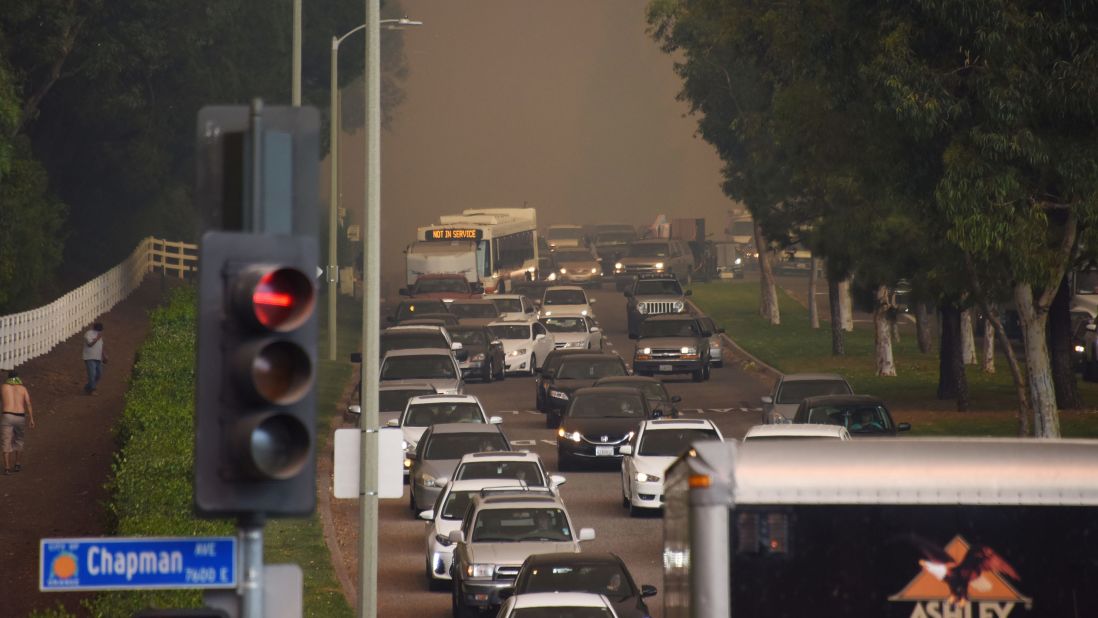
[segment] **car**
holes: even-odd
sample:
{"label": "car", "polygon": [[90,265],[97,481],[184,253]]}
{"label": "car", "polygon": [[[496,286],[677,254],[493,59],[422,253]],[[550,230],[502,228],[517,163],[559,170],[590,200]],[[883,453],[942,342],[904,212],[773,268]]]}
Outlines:
{"label": "car", "polygon": [[586,239],[582,226],[566,224],[550,225],[546,233],[546,238],[550,250],[554,252],[559,249],[567,247],[581,247],[586,246]]}
{"label": "car", "polygon": [[423,314],[430,314],[447,313],[445,304],[442,300],[432,299],[419,299],[415,300],[407,300],[401,301],[393,311],[391,315],[387,316],[388,323],[398,324],[408,320],[417,318]]}
{"label": "car", "polygon": [[441,326],[418,324],[402,324],[383,329],[379,335],[379,359],[391,350],[401,349],[436,348],[451,350],[459,361],[467,357],[467,352],[463,351],[463,344],[453,340],[446,326]]}
{"label": "car", "polygon": [[[442,487],[450,477],[463,456],[469,453],[493,451],[510,451],[510,444],[498,424],[466,423],[440,423],[429,426],[423,433],[414,451],[409,452],[404,465],[409,471],[409,505],[414,514],[434,504]],[[440,477],[444,480],[442,484],[437,481]]]}
{"label": "car", "polygon": [[812,423],[792,424],[784,423],[782,424],[763,424],[750,427],[743,438],[743,441],[805,439],[827,439],[850,440],[851,436],[848,430],[843,426]]}
{"label": "car", "polygon": [[832,373],[798,373],[780,376],[769,395],[761,397],[763,424],[786,423],[790,422],[802,400],[810,396],[838,394],[854,394],[850,385],[842,376]]}
{"label": "car", "polygon": [[380,384],[395,384],[426,383],[431,385],[438,393],[456,395],[464,392],[464,383],[458,362],[449,350],[422,348],[390,351],[382,358],[380,372]]}
{"label": "car", "polygon": [[641,324],[636,340],[632,366],[635,373],[644,376],[689,373],[696,383],[710,378],[710,353],[709,340],[711,333],[705,330],[701,320],[691,315],[657,315],[644,320]]}
{"label": "car", "polygon": [[527,558],[516,577],[511,596],[525,596],[540,593],[573,593],[577,592],[604,595],[611,603],[618,616],[625,618],[649,618],[650,611],[644,599],[655,596],[658,590],[652,585],[638,586],[622,559],[614,553],[570,553],[535,554]]}
{"label": "car", "polygon": [[506,372],[511,373],[525,373],[532,376],[546,357],[555,348],[555,337],[541,322],[535,319],[528,318],[520,320],[512,320],[492,322],[487,327],[494,339],[501,341],[505,352]]}
{"label": "car", "polygon": [[502,319],[499,310],[492,301],[481,298],[476,299],[456,300],[448,303],[448,311],[458,317],[459,325],[484,326],[490,323]]}
{"label": "car", "polygon": [[688,450],[693,442],[701,440],[723,440],[722,434],[713,422],[707,419],[656,419],[641,423],[629,441],[619,449],[622,456],[621,476],[622,504],[629,509],[630,515],[638,515],[645,510],[662,508],[664,504],[664,488],[665,472],[674,460]]}
{"label": "car", "polygon": [[679,395],[671,395],[662,381],[654,377],[633,375],[605,377],[595,381],[593,386],[612,386],[636,388],[641,391],[647,400],[648,404],[654,415],[677,418],[679,414],[676,404],[680,403],[682,399]]}
{"label": "car", "polygon": [[495,304],[500,314],[499,320],[506,320],[530,318],[536,318],[537,310],[533,302],[525,294],[492,294],[482,296]]}
{"label": "car", "polygon": [[571,348],[556,348],[545,357],[542,367],[535,374],[536,405],[535,406],[538,411],[544,412],[546,408],[547,392],[548,384],[552,381],[546,378],[546,373],[558,368],[560,364],[566,356],[582,354],[591,354],[591,350]]}
{"label": "car", "polygon": [[699,320],[702,324],[703,330],[710,333],[709,342],[709,349],[710,363],[711,367],[719,368],[723,367],[723,344],[720,336],[725,332],[724,328],[718,326],[712,318],[708,316],[699,316]]}
{"label": "car", "polygon": [[600,328],[590,316],[561,314],[542,318],[542,322],[545,326],[555,337],[555,349],[582,349],[599,351],[603,350],[603,336]]}
{"label": "car", "polygon": [[484,292],[483,287],[478,283],[470,283],[462,273],[440,273],[438,274],[425,274],[418,277],[413,285],[399,290],[400,295],[418,299],[433,299],[446,300],[475,298]]}
{"label": "car", "polygon": [[480,495],[484,489],[517,489],[514,479],[502,478],[473,478],[448,482],[440,492],[432,508],[419,513],[419,518],[427,522],[425,539],[426,545],[425,578],[430,590],[440,590],[451,582],[450,568],[452,561],[454,545],[449,538],[450,531],[459,529],[466,511],[474,495]]}
{"label": "car", "polygon": [[693,254],[685,240],[662,238],[664,239],[649,239],[636,241],[628,246],[625,253],[614,265],[614,273],[618,276],[632,276],[655,273],[671,275],[679,281],[685,283],[692,282],[691,274],[694,263]]}
{"label": "car", "polygon": [[442,326],[447,327],[460,325],[459,318],[455,315],[447,313],[430,313],[420,314],[415,318],[404,320],[398,325],[419,325]]}
{"label": "car", "polygon": [[885,403],[879,398],[867,395],[828,395],[824,396],[807,397],[801,402],[793,418],[793,423],[816,423],[840,425],[846,428],[853,437],[870,437],[893,436],[911,429],[910,423],[895,423]]}
{"label": "car", "polygon": [[571,469],[583,461],[590,462],[600,461],[615,462],[621,458],[620,447],[634,437],[638,423],[650,419],[652,415],[645,398],[637,389],[625,387],[587,387],[575,391],[561,419],[557,433],[558,468],[563,471]]}
{"label": "car", "polygon": [[579,553],[581,542],[595,539],[595,530],[587,528],[576,529],[565,506],[559,497],[548,494],[529,492],[487,492],[486,495],[474,496],[459,529],[450,532],[450,540],[456,544],[450,571],[452,580],[452,608],[455,618],[472,617],[482,611],[497,608],[501,603],[500,591],[513,587],[514,579],[527,557],[539,553]]}
{"label": "car", "polygon": [[809,274],[812,262],[812,252],[806,247],[799,243],[795,243],[781,251],[778,258],[774,266],[774,271],[778,274],[782,275],[801,274]]}
{"label": "car", "polygon": [[[398,419],[387,422],[386,426],[402,429],[403,447],[407,459],[407,454],[414,451],[427,428],[434,424],[443,423],[463,423],[498,424],[502,422],[502,418],[498,416],[488,416],[478,398],[473,395],[448,395],[433,394],[413,397],[408,401],[405,409]],[[410,471],[405,467],[406,474]]]}
{"label": "car", "polygon": [[602,273],[609,276],[614,275],[614,266],[624,255],[629,244],[636,240],[636,230],[631,226],[625,225],[620,228],[601,227],[596,226],[593,243],[598,255],[601,259]]}
{"label": "car", "polygon": [[573,248],[559,248],[553,253],[557,269],[553,280],[561,282],[568,282],[578,284],[598,284],[601,280],[601,260],[592,248],[582,247]]}
{"label": "car", "polygon": [[578,286],[567,286],[557,285],[546,288],[540,302],[539,317],[543,318],[555,315],[579,315],[595,317],[592,305],[597,300],[589,298],[583,288]]}
{"label": "car", "polygon": [[[425,383],[401,383],[397,384],[384,384],[379,387],[379,423],[385,425],[391,420],[398,419],[406,407],[408,400],[412,397],[420,395],[433,394],[437,392],[432,385]],[[358,381],[352,393],[351,400],[345,413],[345,420],[352,423],[356,426],[360,426],[361,412],[361,382]]]}
{"label": "car", "polygon": [[508,598],[501,608],[496,618],[524,618],[528,617],[563,618],[616,618],[620,615],[615,612],[607,596],[595,594],[571,592],[569,593],[529,593]]}
{"label": "car", "polygon": [[592,386],[596,380],[610,376],[623,376],[629,373],[621,357],[613,353],[592,353],[564,357],[557,368],[543,369],[541,373],[545,397],[542,410],[546,413],[546,427],[553,428],[558,426],[564,410],[568,407],[574,391],[581,388]]}
{"label": "car", "polygon": [[495,338],[486,326],[453,326],[448,329],[455,342],[462,345],[462,350],[465,354],[465,360],[458,361],[465,379],[475,378],[485,382],[505,379],[506,367],[502,342]]}
{"label": "car", "polygon": [[532,488],[543,488],[555,494],[559,493],[559,487],[566,482],[566,477],[559,475],[551,475],[546,471],[538,454],[526,451],[493,452],[473,453],[465,455],[458,464],[452,476],[453,482],[479,478],[510,479],[512,486],[519,485]]}
{"label": "car", "polygon": [[686,296],[691,294],[690,290],[684,291],[680,284],[675,278],[664,275],[644,275],[633,280],[624,290],[627,301],[626,311],[627,315],[627,333],[631,336],[638,336],[641,323],[650,316],[666,314],[682,314],[687,312]]}

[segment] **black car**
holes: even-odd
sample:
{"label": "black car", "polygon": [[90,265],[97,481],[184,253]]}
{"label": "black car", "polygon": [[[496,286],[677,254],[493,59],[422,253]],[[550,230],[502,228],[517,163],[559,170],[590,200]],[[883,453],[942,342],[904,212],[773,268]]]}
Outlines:
{"label": "black car", "polygon": [[651,612],[643,599],[657,595],[657,589],[651,585],[637,585],[621,558],[613,553],[585,553],[549,553],[532,555],[525,560],[516,578],[513,589],[500,595],[504,597],[527,593],[552,592],[585,592],[605,595],[612,604],[617,615],[622,618],[648,618]]}
{"label": "black car", "polygon": [[883,436],[895,436],[899,432],[908,431],[912,426],[908,423],[895,423],[883,400],[869,395],[828,395],[804,398],[794,416],[793,423],[809,423],[839,425],[846,427],[852,437]]}
{"label": "black car", "polygon": [[483,326],[452,326],[447,328],[453,341],[462,344],[462,349],[467,355],[466,359],[460,362],[464,378],[478,378],[485,382],[490,382],[494,379],[503,380],[505,376],[505,362],[502,342],[493,338],[487,328]]}
{"label": "black car", "polygon": [[675,404],[681,402],[682,398],[677,395],[672,396],[667,390],[665,385],[659,379],[652,377],[632,375],[633,376],[615,376],[603,378],[596,381],[593,386],[606,386],[629,387],[639,389],[648,401],[649,407],[654,414],[659,410],[660,416],[671,417],[679,417],[679,412]]}
{"label": "black car", "polygon": [[576,389],[592,386],[596,380],[609,376],[628,376],[628,369],[619,355],[606,353],[588,353],[565,357],[557,368],[542,369],[542,383],[545,390],[544,411],[546,415],[546,427],[553,428],[559,425],[562,413],[569,404],[571,395]]}
{"label": "black car", "polygon": [[418,318],[423,314],[429,314],[448,313],[444,302],[440,300],[426,299],[421,300],[405,300],[399,303],[391,315],[387,317],[388,322],[393,323],[401,323],[407,320]]}
{"label": "black car", "polygon": [[587,387],[572,392],[570,403],[561,420],[557,435],[558,468],[563,471],[582,461],[620,461],[621,455],[618,449],[632,438],[639,423],[652,417],[646,398],[634,387]]}
{"label": "black car", "polygon": [[547,387],[550,381],[544,378],[544,374],[546,370],[556,370],[563,361],[565,357],[574,355],[585,354],[592,354],[591,350],[583,349],[554,349],[545,358],[540,369],[535,372],[536,406],[535,406],[538,411],[546,412]]}

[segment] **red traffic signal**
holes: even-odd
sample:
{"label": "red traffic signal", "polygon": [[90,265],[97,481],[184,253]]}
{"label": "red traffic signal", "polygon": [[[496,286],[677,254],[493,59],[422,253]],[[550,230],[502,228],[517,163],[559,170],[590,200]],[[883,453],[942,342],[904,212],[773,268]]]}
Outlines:
{"label": "red traffic signal", "polygon": [[257,327],[277,332],[286,332],[297,328],[312,316],[316,302],[316,290],[310,277],[297,268],[273,265],[251,266],[236,278],[233,302],[236,310],[254,321]]}

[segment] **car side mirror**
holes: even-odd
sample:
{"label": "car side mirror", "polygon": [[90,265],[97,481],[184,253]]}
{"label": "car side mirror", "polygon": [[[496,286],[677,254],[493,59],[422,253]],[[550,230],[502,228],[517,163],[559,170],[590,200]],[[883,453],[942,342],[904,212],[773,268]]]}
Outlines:
{"label": "car side mirror", "polygon": [[664,413],[662,409],[657,409],[651,410],[651,418],[654,419],[658,419],[663,417]]}
{"label": "car side mirror", "polygon": [[491,341],[490,342],[490,346],[497,347],[501,347],[503,344],[501,340],[493,340]]}
{"label": "car side mirror", "polygon": [[545,338],[545,334],[541,333],[537,333],[534,338],[534,341],[539,341],[544,339]]}
{"label": "car side mirror", "polygon": [[689,289],[684,292],[684,296],[691,296],[692,294],[692,289]]}
{"label": "car side mirror", "polygon": [[682,401],[682,397],[678,395],[675,395],[671,396],[670,401],[673,403],[679,403]]}
{"label": "car side mirror", "polygon": [[362,363],[362,352],[354,352],[349,355],[350,363]]}
{"label": "car side mirror", "polygon": [[717,328],[715,332],[718,334],[723,334],[727,331],[723,328]]}
{"label": "car side mirror", "polygon": [[618,450],[621,455],[633,455],[633,450],[632,445],[626,444],[621,446]]}
{"label": "car side mirror", "polygon": [[632,340],[636,340],[639,339],[639,335],[635,333],[628,333],[628,338]]}
{"label": "car side mirror", "polygon": [[460,342],[452,342],[451,345],[451,350],[455,351],[463,349],[464,345]]}
{"label": "car side mirror", "polygon": [[596,326],[592,326],[590,330],[591,333],[596,333],[601,332],[601,331],[600,327]]}
{"label": "car side mirror", "polygon": [[448,484],[450,480],[448,477],[435,477],[435,483],[436,487],[440,488],[444,488]]}
{"label": "car side mirror", "polygon": [[773,403],[773,398],[770,396],[764,396],[760,398],[761,402],[762,403],[766,405],[772,405]]}
{"label": "car side mirror", "polygon": [[632,298],[634,295],[632,291],[628,289],[624,291],[624,296],[628,298]]}
{"label": "car side mirror", "polygon": [[500,424],[504,421],[503,420],[501,416],[491,416],[489,419],[489,424]]}
{"label": "car side mirror", "polygon": [[400,423],[398,419],[391,419],[393,420],[390,420],[385,424],[389,427],[400,427]]}
{"label": "car side mirror", "polygon": [[549,379],[553,379],[556,375],[556,369],[547,369],[543,368],[539,370],[542,375]]}
{"label": "car side mirror", "polygon": [[908,431],[911,429],[911,425],[912,424],[904,422],[906,423],[899,423],[897,426],[897,431],[903,432],[904,431]]}
{"label": "car side mirror", "polygon": [[553,489],[566,483],[567,479],[561,475],[550,475],[549,479],[550,485]]}
{"label": "car side mirror", "polygon": [[407,288],[400,288],[398,291],[399,295],[404,296],[410,296],[410,290]]}
{"label": "car side mirror", "polygon": [[450,531],[448,535],[448,539],[453,543],[460,543],[464,541],[464,536],[463,531],[459,529]]}
{"label": "car side mirror", "polygon": [[433,509],[429,510],[426,510],[419,513],[418,517],[423,520],[430,521],[434,519],[435,514]]}
{"label": "car side mirror", "polygon": [[655,586],[646,584],[641,586],[641,597],[644,598],[651,597],[657,595],[657,589]]}
{"label": "car side mirror", "polygon": [[701,336],[705,338],[713,337],[713,333],[708,331],[702,331]]}
{"label": "car side mirror", "polygon": [[361,415],[361,406],[356,404],[354,405],[350,405],[347,409],[349,413],[357,415]]}
{"label": "car side mirror", "polygon": [[596,537],[595,529],[591,528],[581,528],[579,532],[579,539],[581,542],[594,540]]}
{"label": "car side mirror", "polygon": [[594,304],[597,302],[597,298],[591,298],[587,300],[589,304]]}

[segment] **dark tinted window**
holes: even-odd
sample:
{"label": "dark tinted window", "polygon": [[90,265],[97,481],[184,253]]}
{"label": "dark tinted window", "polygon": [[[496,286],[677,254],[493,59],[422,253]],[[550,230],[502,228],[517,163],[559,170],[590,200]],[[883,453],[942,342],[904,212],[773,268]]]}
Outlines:
{"label": "dark tinted window", "polygon": [[408,400],[412,397],[427,394],[433,394],[434,390],[412,389],[402,389],[400,390],[383,390],[379,391],[379,411],[392,411],[403,412],[407,405]]}
{"label": "dark tinted window", "polygon": [[678,456],[688,449],[691,443],[696,441],[718,439],[718,435],[715,431],[707,429],[661,429],[644,431],[638,450],[638,455],[649,456]]}
{"label": "dark tinted window", "polygon": [[876,433],[887,432],[892,429],[892,420],[887,410],[880,406],[874,405],[851,405],[847,406],[822,406],[809,409],[803,415],[799,415],[798,419],[805,418],[799,422],[837,425],[844,426],[852,433]]}
{"label": "dark tinted window", "polygon": [[611,611],[604,608],[594,607],[547,607],[541,608],[537,607],[516,609],[511,615],[515,618],[610,618],[614,615],[609,612]]}
{"label": "dark tinted window", "polygon": [[470,461],[462,464],[455,474],[454,480],[473,479],[513,479],[524,483],[529,486],[535,486],[542,487],[546,485],[538,464],[533,461]]}
{"label": "dark tinted window", "polygon": [[621,360],[614,358],[603,359],[599,358],[594,359],[578,358],[571,359],[565,358],[560,365],[556,375],[557,379],[569,379],[592,380],[609,376],[618,376],[627,375]]}
{"label": "dark tinted window", "polygon": [[471,542],[502,542],[547,541],[565,542],[573,540],[568,521],[563,511],[558,508],[501,508],[483,509],[477,515],[472,528]]}
{"label": "dark tinted window", "polygon": [[586,297],[582,290],[548,290],[544,296],[543,305],[547,306],[560,305],[580,305],[588,303]]}
{"label": "dark tinted window", "polygon": [[478,491],[451,491],[442,507],[440,515],[443,519],[450,520],[459,520],[463,518],[470,503],[473,496],[479,493]]}
{"label": "dark tinted window", "polygon": [[499,316],[499,311],[493,303],[463,303],[455,302],[450,304],[449,309],[451,313],[460,317],[481,318],[493,318]]}
{"label": "dark tinted window", "polygon": [[498,433],[462,433],[458,434],[432,434],[425,450],[425,459],[459,459],[468,453],[492,451],[504,451],[509,450],[509,446],[503,436]]}
{"label": "dark tinted window", "polygon": [[398,321],[415,318],[419,315],[426,313],[442,313],[446,311],[445,305],[442,301],[436,300],[423,300],[425,301],[403,302],[398,308],[396,315]]}
{"label": "dark tinted window", "polygon": [[423,355],[421,356],[404,356],[387,358],[382,368],[381,375],[381,380],[418,379],[453,379],[457,378],[452,357],[440,355]]}
{"label": "dark tinted window", "polygon": [[574,418],[634,418],[639,421],[644,420],[646,413],[645,407],[639,393],[626,395],[590,394],[577,397],[572,403],[568,410],[567,415]]}
{"label": "dark tinted window", "polygon": [[391,350],[400,349],[436,348],[449,349],[449,345],[444,335],[438,331],[433,332],[390,332],[382,333],[380,338],[379,347],[382,355]]}
{"label": "dark tinted window", "polygon": [[682,289],[678,282],[674,280],[641,280],[636,283],[634,294],[639,295],[671,295],[680,296],[683,294]]}
{"label": "dark tinted window", "polygon": [[469,293],[469,287],[468,282],[464,279],[456,278],[442,278],[438,279],[429,279],[418,281],[415,287],[417,293],[449,292],[462,293]]}
{"label": "dark tinted window", "polygon": [[484,346],[488,345],[488,339],[483,330],[479,329],[462,330],[460,329],[450,329],[451,338],[455,341],[461,343],[465,346],[473,346],[475,345]]}
{"label": "dark tinted window", "polygon": [[457,422],[485,423],[484,416],[480,408],[476,403],[468,402],[433,402],[415,404],[407,409],[402,425],[413,427],[427,427],[433,424]]}
{"label": "dark tinted window", "polygon": [[783,404],[798,404],[805,398],[814,396],[852,394],[846,381],[826,380],[804,380],[783,382],[777,395],[776,403]]}
{"label": "dark tinted window", "polygon": [[516,581],[515,593],[560,592],[585,592],[605,595],[612,600],[620,600],[634,596],[635,592],[626,574],[619,563],[606,561],[597,563],[546,565],[525,569]]}
{"label": "dark tinted window", "polygon": [[488,327],[493,336],[499,339],[505,339],[528,340],[532,338],[531,331],[531,327],[527,324],[519,324],[517,325],[493,325]]}
{"label": "dark tinted window", "polygon": [[500,312],[519,313],[523,312],[522,304],[520,299],[512,299],[506,298],[504,299],[492,299],[492,301]]}
{"label": "dark tinted window", "polygon": [[576,332],[583,333],[587,332],[587,321],[582,317],[545,317],[543,321],[547,329],[552,332]]}
{"label": "dark tinted window", "polygon": [[668,257],[670,250],[668,244],[660,243],[653,243],[649,244],[635,244],[630,246],[628,250],[628,256],[633,257]]}

